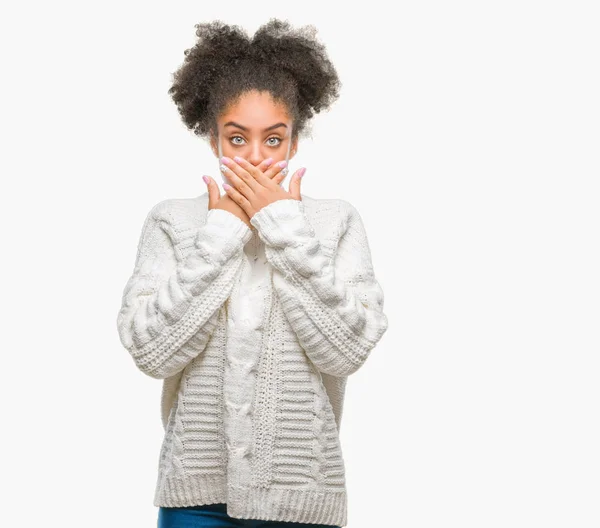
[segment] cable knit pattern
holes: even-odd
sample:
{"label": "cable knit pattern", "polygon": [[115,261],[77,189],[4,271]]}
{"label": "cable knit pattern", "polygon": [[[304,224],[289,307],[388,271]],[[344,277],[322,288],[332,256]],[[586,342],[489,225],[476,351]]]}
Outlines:
{"label": "cable knit pattern", "polygon": [[314,364],[325,373],[337,376],[349,376],[362,365],[387,328],[387,319],[383,312],[383,291],[374,276],[366,233],[358,212],[347,202],[339,200],[344,216],[341,234],[335,257],[321,248],[321,243],[305,214],[303,202],[293,199],[274,201],[252,217],[251,222],[259,231],[261,238],[265,241],[267,258],[277,271],[274,277],[274,285],[283,303],[283,308],[303,347]]}
{"label": "cable knit pattern", "polygon": [[178,244],[178,230],[185,231],[171,216],[166,200],[155,206],[146,219],[138,249],[138,257],[135,270],[124,291],[122,307],[118,316],[118,327],[121,341],[130,352],[141,370],[154,378],[166,378],[181,370],[201,351],[214,327],[216,313],[228,296],[241,261],[239,257],[242,246],[251,238],[251,231],[240,219],[227,211],[216,209],[208,211],[206,222],[198,231],[193,250],[186,253],[184,259]]}
{"label": "cable knit pattern", "polygon": [[144,223],[132,274],[124,289],[117,324],[121,341],[142,373],[162,380],[161,417],[165,432],[159,456],[154,505],[167,507],[225,503],[230,517],[343,526],[347,525],[347,495],[344,463],[339,434],[347,377],[362,365],[387,328],[387,319],[383,312],[383,293],[374,276],[369,247],[359,214],[347,201],[331,199],[280,200],[265,207],[251,218],[252,230],[236,216],[224,210],[208,210],[208,193],[195,198],[165,200],[153,206]]}

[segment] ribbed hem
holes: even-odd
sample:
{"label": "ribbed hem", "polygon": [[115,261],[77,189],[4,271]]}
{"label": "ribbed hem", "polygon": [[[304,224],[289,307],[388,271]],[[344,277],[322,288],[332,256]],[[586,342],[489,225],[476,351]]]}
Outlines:
{"label": "ribbed hem", "polygon": [[232,212],[221,209],[211,209],[207,212],[206,219],[206,223],[210,225],[217,225],[222,231],[222,235],[227,239],[233,236],[241,238],[244,244],[248,242],[252,236],[252,231],[245,222],[244,222]]}
{"label": "ribbed hem", "polygon": [[162,480],[157,487],[154,498],[154,506],[159,507],[176,507],[197,506],[207,504],[226,503],[227,499],[227,488],[225,476],[195,476],[191,475],[184,479],[180,477],[168,477]]}
{"label": "ribbed hem", "polygon": [[335,491],[297,489],[230,487],[226,503],[228,515],[235,518],[331,525],[340,527],[347,525],[347,494],[345,490]]}
{"label": "ribbed hem", "polygon": [[312,237],[314,233],[304,214],[304,205],[302,201],[294,199],[282,199],[271,203],[259,210],[249,221],[257,230],[261,239],[266,244],[277,247],[284,247],[288,245],[296,245],[301,243],[301,237]]}
{"label": "ribbed hem", "polygon": [[227,504],[227,515],[235,518],[332,525],[342,527],[347,524],[347,493],[345,489],[338,491],[269,488],[227,487],[224,476],[213,477],[189,476],[184,480],[179,477],[169,477],[163,480],[155,492],[154,507],[182,507],[221,503]]}

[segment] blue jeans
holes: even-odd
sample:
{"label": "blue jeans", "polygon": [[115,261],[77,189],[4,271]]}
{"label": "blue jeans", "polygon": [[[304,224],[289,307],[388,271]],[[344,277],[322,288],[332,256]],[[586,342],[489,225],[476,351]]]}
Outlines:
{"label": "blue jeans", "polygon": [[226,512],[226,504],[211,504],[207,505],[184,507],[159,507],[158,518],[158,528],[236,528],[240,527],[251,528],[285,528],[289,527],[306,528],[310,527],[315,528],[341,528],[333,525],[325,525],[294,522],[273,521],[240,519],[229,517]]}

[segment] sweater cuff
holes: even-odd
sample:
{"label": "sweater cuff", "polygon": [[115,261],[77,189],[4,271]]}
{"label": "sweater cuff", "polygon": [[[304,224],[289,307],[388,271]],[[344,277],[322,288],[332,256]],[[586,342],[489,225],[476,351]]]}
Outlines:
{"label": "sweater cuff", "polygon": [[239,239],[244,245],[249,241],[252,236],[252,230],[240,218],[231,212],[223,209],[219,209],[215,208],[208,211],[206,217],[206,224],[214,228],[214,232],[219,234],[223,239],[227,240],[233,238]]}
{"label": "sweater cuff", "polygon": [[264,207],[254,214],[250,220],[251,224],[256,227],[260,237],[264,243],[274,247],[282,248],[288,246],[297,246],[305,242],[306,237],[313,237],[315,233],[308,221],[304,213],[304,205],[301,200],[291,199],[282,199],[271,203]]}

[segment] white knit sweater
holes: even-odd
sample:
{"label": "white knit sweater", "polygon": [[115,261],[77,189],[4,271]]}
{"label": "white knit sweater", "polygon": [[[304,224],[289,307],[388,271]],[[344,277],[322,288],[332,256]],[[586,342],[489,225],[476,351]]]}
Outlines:
{"label": "white knit sweater", "polygon": [[162,417],[165,434],[159,458],[154,506],[174,506],[226,503],[230,517],[346,526],[347,522],[347,495],[344,465],[339,435],[346,379],[363,364],[389,325],[383,311],[383,292],[375,277],[365,230],[357,210],[347,201],[336,199],[315,199],[303,194],[302,200],[288,199],[273,202],[252,216],[253,230],[232,213],[218,209],[208,210],[208,193],[191,199],[163,199],[148,214],[140,237],[134,270],[125,287],[117,320],[120,339],[140,370],[154,378],[162,379]]}

